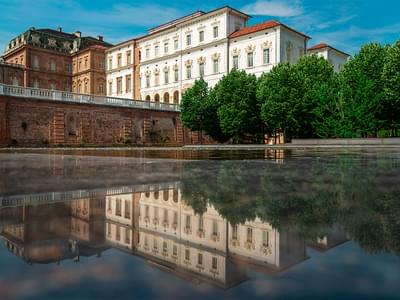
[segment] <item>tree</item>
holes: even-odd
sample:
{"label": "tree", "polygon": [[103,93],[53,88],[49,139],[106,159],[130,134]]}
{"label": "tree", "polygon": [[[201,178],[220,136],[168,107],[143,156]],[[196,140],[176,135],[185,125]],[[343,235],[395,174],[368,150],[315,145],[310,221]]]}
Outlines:
{"label": "tree", "polygon": [[250,75],[243,71],[234,70],[222,78],[214,88],[213,96],[213,100],[216,104],[218,108],[217,113],[219,118],[219,122],[223,133],[233,138],[237,141],[246,134],[256,134],[261,132],[262,125],[260,118],[260,106],[256,98],[257,79],[254,75]]}
{"label": "tree", "polygon": [[[400,40],[392,46],[388,48],[386,57],[385,57],[382,77],[384,92],[384,103],[383,105],[387,123],[388,127],[393,130],[397,130],[400,126]],[[397,137],[397,132],[395,134]]]}

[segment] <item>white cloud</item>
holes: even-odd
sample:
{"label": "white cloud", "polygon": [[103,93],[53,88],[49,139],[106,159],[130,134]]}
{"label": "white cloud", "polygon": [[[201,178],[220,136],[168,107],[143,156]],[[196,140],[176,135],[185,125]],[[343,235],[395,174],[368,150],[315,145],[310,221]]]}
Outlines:
{"label": "white cloud", "polygon": [[261,0],[254,3],[244,6],[241,10],[251,15],[264,15],[282,17],[291,17],[299,15],[303,13],[303,10],[301,6],[298,1],[273,0],[267,0],[265,1]]}

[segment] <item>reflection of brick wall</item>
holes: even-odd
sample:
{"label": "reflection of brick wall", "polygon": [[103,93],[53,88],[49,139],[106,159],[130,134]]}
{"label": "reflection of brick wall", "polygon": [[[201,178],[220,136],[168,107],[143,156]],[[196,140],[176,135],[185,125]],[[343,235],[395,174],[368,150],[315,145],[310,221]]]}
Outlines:
{"label": "reflection of brick wall", "polygon": [[[173,112],[168,112],[111,107],[95,105],[76,104],[17,98],[0,96],[0,142],[21,145],[37,145],[56,144],[71,145],[88,144],[105,145],[131,143],[142,144],[158,143],[169,144],[182,144],[182,129],[180,121],[176,121],[179,113]],[[150,133],[155,131],[161,136],[156,140],[150,140]]]}

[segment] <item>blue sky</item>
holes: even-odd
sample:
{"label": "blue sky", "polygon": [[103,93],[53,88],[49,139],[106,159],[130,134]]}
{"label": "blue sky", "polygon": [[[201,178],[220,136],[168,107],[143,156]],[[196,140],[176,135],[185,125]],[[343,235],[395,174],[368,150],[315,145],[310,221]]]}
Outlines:
{"label": "blue sky", "polygon": [[37,28],[53,28],[62,27],[64,31],[73,32],[79,29],[85,35],[103,35],[108,42],[117,43],[145,33],[146,29],[197,10],[207,11],[226,5],[242,10],[253,16],[249,25],[271,19],[276,19],[303,32],[312,37],[309,46],[322,42],[326,42],[350,54],[354,54],[362,44],[372,41],[380,42],[384,44],[391,43],[400,38],[400,0],[394,0],[292,0],[226,1],[214,0],[190,1],[180,0],[158,1],[122,1],[100,0],[95,1],[81,0],[55,0],[51,1],[41,0],[0,0],[0,50],[2,51],[8,41],[20,33],[33,26]]}

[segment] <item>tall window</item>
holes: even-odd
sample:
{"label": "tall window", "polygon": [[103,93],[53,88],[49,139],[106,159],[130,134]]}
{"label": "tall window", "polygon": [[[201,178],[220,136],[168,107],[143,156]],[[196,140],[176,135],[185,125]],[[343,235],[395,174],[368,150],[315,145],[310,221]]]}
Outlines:
{"label": "tall window", "polygon": [[101,94],[105,93],[104,92],[104,84],[103,83],[99,83],[98,88],[98,92]]}
{"label": "tall window", "polygon": [[178,220],[178,213],[175,211],[174,211],[173,224],[177,224]]}
{"label": "tall window", "polygon": [[252,243],[253,241],[253,232],[252,228],[248,227],[247,230],[247,242]]}
{"label": "tall window", "polygon": [[212,260],[212,268],[213,270],[217,270],[218,266],[218,264],[217,257],[213,257]]}
{"label": "tall window", "polygon": [[56,62],[54,60],[50,60],[50,70],[52,71],[56,71]]}
{"label": "tall window", "polygon": [[218,223],[215,221],[213,221],[213,229],[212,234],[214,235],[218,235]]}
{"label": "tall window", "polygon": [[190,215],[187,215],[186,218],[186,223],[185,224],[186,228],[191,228],[191,219]]}
{"label": "tall window", "polygon": [[88,93],[88,83],[87,80],[84,84],[84,93]]}
{"label": "tall window", "polygon": [[219,61],[218,59],[214,59],[213,62],[213,73],[215,74],[219,73]]}
{"label": "tall window", "polygon": [[125,243],[128,244],[130,243],[130,230],[129,228],[125,228]]}
{"label": "tall window", "polygon": [[202,215],[201,215],[198,220],[198,222],[199,220],[198,227],[200,231],[204,230],[204,219]]}
{"label": "tall window", "polygon": [[200,63],[199,66],[199,74],[202,79],[204,76],[204,63]]}
{"label": "tall window", "polygon": [[263,49],[263,64],[269,64],[270,62],[270,49]]}
{"label": "tall window", "polygon": [[187,79],[191,79],[192,75],[192,69],[191,65],[187,65],[189,66],[186,66],[186,77]]}
{"label": "tall window", "polygon": [[127,65],[130,65],[132,62],[131,55],[131,51],[127,51],[126,54],[126,61]]}
{"label": "tall window", "polygon": [[120,68],[122,64],[122,54],[119,53],[117,56],[117,67]]}
{"label": "tall window", "polygon": [[169,71],[167,70],[165,70],[164,75],[164,84],[168,84],[169,82]]}
{"label": "tall window", "polygon": [[168,210],[166,209],[164,209],[163,220],[163,222],[168,222]]}
{"label": "tall window", "polygon": [[167,41],[165,44],[164,42],[164,54],[168,54],[169,50],[169,45]]}
{"label": "tall window", "polygon": [[179,78],[179,71],[180,70],[176,69],[174,71],[174,81],[177,82],[178,82]]}
{"label": "tall window", "polygon": [[186,35],[186,45],[189,46],[191,45],[191,34],[187,34],[189,35]]}
{"label": "tall window", "polygon": [[131,205],[130,201],[126,200],[125,199],[124,215],[124,216],[126,219],[130,219],[131,213]]}
{"label": "tall window", "polygon": [[146,75],[146,87],[149,88],[150,86],[150,75]]}
{"label": "tall window", "polygon": [[202,265],[203,263],[203,254],[202,253],[198,253],[198,265]]}
{"label": "tall window", "polygon": [[232,238],[236,240],[238,239],[238,227],[239,226],[235,225],[233,226],[232,227]]}
{"label": "tall window", "polygon": [[156,72],[155,77],[155,86],[159,86],[160,82],[159,77],[160,77],[158,72],[157,74]]}
{"label": "tall window", "polygon": [[175,39],[174,42],[174,50],[178,50],[179,46],[179,42],[178,39]]}
{"label": "tall window", "polygon": [[204,31],[203,30],[199,32],[199,42],[203,42],[204,40]]}
{"label": "tall window", "polygon": [[149,207],[147,204],[145,207],[145,217],[149,218],[150,213],[149,212]]}
{"label": "tall window", "polygon": [[121,94],[122,92],[122,77],[118,77],[117,80],[117,94]]}
{"label": "tall window", "polygon": [[185,260],[188,261],[190,260],[190,250],[189,249],[185,249]]}
{"label": "tall window", "polygon": [[111,56],[108,60],[108,69],[111,70],[112,70],[112,60]]}
{"label": "tall window", "polygon": [[121,216],[121,208],[122,206],[121,199],[117,198],[116,201],[116,216]]}
{"label": "tall window", "polygon": [[159,45],[156,45],[154,49],[154,55],[157,57],[159,54]]}
{"label": "tall window", "polygon": [[213,29],[213,37],[216,38],[218,37],[219,33],[218,32],[218,28],[219,30],[218,26],[214,26]]}
{"label": "tall window", "polygon": [[269,245],[269,231],[265,230],[262,232],[263,246],[268,247]]}
{"label": "tall window", "polygon": [[247,67],[251,68],[252,67],[254,66],[254,54],[253,52],[249,52],[248,54],[247,52]]}
{"label": "tall window", "polygon": [[148,48],[146,48],[145,53],[146,59],[149,59],[150,57],[150,49]]}
{"label": "tall window", "polygon": [[121,228],[120,226],[116,226],[116,240],[119,241],[120,241],[121,237]]}
{"label": "tall window", "polygon": [[173,255],[176,256],[177,256],[177,246],[175,245],[173,245]]}
{"label": "tall window", "polygon": [[71,73],[71,64],[69,63],[65,63],[65,72],[70,73]]}
{"label": "tall window", "polygon": [[126,92],[131,92],[131,87],[132,83],[131,79],[131,75],[126,75]]}
{"label": "tall window", "polygon": [[109,81],[108,84],[108,93],[110,96],[113,92],[112,90],[113,84],[112,86],[112,81]]}
{"label": "tall window", "polygon": [[111,224],[109,223],[107,223],[107,236],[110,237],[111,237]]}
{"label": "tall window", "polygon": [[233,58],[233,68],[235,69],[239,69],[239,60],[238,55],[234,55]]}

